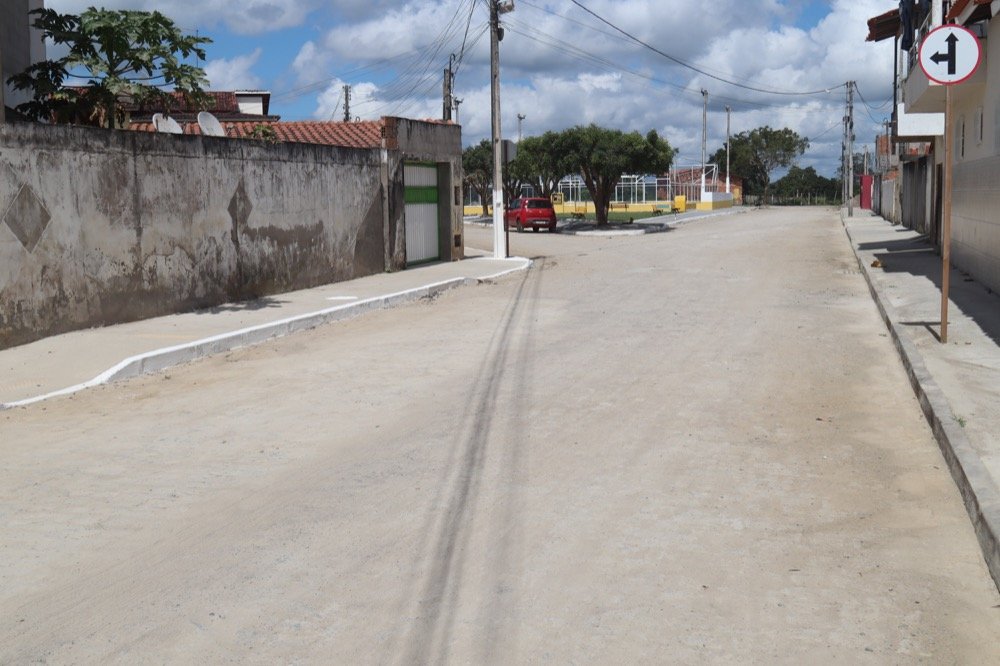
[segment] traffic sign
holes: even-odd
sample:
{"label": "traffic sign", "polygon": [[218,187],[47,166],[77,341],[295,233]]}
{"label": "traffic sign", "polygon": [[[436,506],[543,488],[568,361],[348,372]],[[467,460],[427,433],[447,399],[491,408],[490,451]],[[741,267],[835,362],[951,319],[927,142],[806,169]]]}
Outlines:
{"label": "traffic sign", "polygon": [[943,85],[953,85],[963,82],[973,75],[980,63],[982,55],[980,43],[974,33],[964,27],[955,25],[944,25],[930,32],[921,43],[919,54],[920,66],[929,79]]}

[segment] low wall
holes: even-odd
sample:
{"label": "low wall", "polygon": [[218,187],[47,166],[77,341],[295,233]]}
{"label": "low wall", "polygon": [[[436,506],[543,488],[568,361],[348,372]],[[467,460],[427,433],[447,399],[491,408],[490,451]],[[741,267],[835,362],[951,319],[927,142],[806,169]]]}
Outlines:
{"label": "low wall", "polygon": [[389,217],[384,209],[382,151],[286,143],[279,144],[194,136],[179,136],[9,122],[0,129],[0,349],[64,331],[143,318],[257,297],[385,271],[396,252],[386,246],[404,234],[401,228],[388,229]]}

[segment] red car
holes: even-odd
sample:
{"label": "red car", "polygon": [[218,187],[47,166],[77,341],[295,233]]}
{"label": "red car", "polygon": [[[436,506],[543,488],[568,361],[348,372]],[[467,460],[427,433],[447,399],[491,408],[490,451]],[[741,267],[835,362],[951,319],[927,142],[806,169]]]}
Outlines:
{"label": "red car", "polygon": [[519,232],[523,231],[525,227],[530,227],[537,232],[540,227],[546,227],[550,233],[556,231],[557,218],[551,201],[546,198],[520,198],[512,201],[506,209],[505,214],[505,222],[507,229],[514,228]]}

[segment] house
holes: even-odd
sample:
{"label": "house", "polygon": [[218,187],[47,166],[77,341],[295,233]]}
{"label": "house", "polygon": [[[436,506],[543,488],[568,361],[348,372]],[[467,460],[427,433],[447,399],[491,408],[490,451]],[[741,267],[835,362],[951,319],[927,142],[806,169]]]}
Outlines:
{"label": "house", "polygon": [[4,0],[0,5],[0,72],[2,79],[0,86],[0,121],[13,112],[13,108],[29,99],[25,91],[16,91],[6,83],[8,78],[23,71],[34,63],[45,59],[46,54],[41,32],[31,26],[32,19],[29,12],[43,7],[43,0]]}
{"label": "house", "polygon": [[894,112],[888,135],[892,146],[888,161],[898,163],[898,202],[902,224],[927,234],[933,243],[940,247],[945,143],[944,138],[945,87],[928,79],[919,65],[919,47],[924,37],[933,29],[949,22],[969,28],[979,39],[984,60],[969,80],[952,87],[953,111],[953,188],[951,262],[993,290],[1000,291],[1000,222],[994,213],[1000,206],[1000,100],[994,92],[1000,89],[1000,42],[987,38],[994,29],[1000,37],[1000,2],[988,0],[903,0],[898,7],[870,19],[868,41],[895,40]]}
{"label": "house", "polygon": [[[221,122],[259,122],[271,123],[279,121],[280,116],[270,114],[270,92],[262,90],[239,90],[235,91],[204,91],[207,100],[204,104],[194,105],[180,92],[168,93],[169,108],[158,107],[142,107],[132,104],[125,104],[124,109],[131,125],[146,123],[151,123],[153,113],[165,113],[182,125],[197,125],[197,116],[199,112],[204,111],[211,113]],[[198,133],[193,130],[184,133],[193,134]]]}

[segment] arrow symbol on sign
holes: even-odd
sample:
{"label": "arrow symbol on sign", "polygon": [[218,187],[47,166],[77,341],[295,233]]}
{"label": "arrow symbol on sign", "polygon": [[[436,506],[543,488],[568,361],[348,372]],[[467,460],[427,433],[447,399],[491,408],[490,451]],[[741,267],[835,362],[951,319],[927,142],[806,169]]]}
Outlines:
{"label": "arrow symbol on sign", "polygon": [[946,39],[948,46],[947,54],[939,52],[932,55],[929,59],[938,65],[944,62],[948,62],[948,75],[953,77],[956,73],[957,65],[957,59],[956,46],[959,40],[955,34],[951,33]]}

